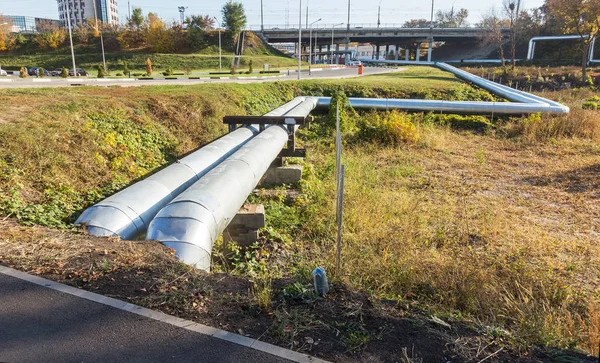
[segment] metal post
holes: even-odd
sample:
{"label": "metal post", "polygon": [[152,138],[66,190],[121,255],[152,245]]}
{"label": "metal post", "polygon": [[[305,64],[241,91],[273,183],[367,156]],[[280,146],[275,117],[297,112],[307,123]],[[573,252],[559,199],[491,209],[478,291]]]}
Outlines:
{"label": "metal post", "polygon": [[301,76],[300,77],[301,67],[301,56],[302,52],[301,41],[301,28],[302,12],[301,14],[302,6],[302,0],[299,0],[299,25],[298,46],[298,72],[297,79],[300,80]]}
{"label": "metal post", "polygon": [[309,75],[311,75],[312,55],[312,25],[322,20],[320,17],[319,19],[309,24],[309,55],[308,59],[309,63]]}
{"label": "metal post", "polygon": [[381,27],[380,26],[380,16],[381,4],[383,0],[380,0],[378,7],[378,13],[377,28]]}
{"label": "metal post", "polygon": [[67,17],[69,36],[71,49],[73,68],[73,73],[75,77],[77,76],[76,65],[74,53],[71,24],[70,15],[70,8],[69,4],[67,0]]}
{"label": "metal post", "polygon": [[218,31],[219,41],[219,72],[222,72],[222,53],[221,36],[221,31],[220,27]]}
{"label": "metal post", "polygon": [[107,70],[105,58],[105,53],[103,40],[103,36],[102,31],[98,30],[98,23],[97,14],[96,1],[93,2],[94,6],[94,14],[96,30],[99,31],[101,40],[101,45],[103,64],[103,66],[105,73]]}
{"label": "metal post", "polygon": [[[430,31],[429,43],[428,52],[428,62],[431,62],[432,58],[432,54],[433,36],[433,29],[434,9],[434,0],[432,0],[431,12]],[[419,57],[419,55],[418,54],[417,57],[417,61]]]}
{"label": "metal post", "polygon": [[261,0],[261,10],[260,8],[261,12],[261,32],[264,32],[264,26],[263,9],[263,0]]}
{"label": "metal post", "polygon": [[348,0],[348,5],[347,24],[347,28],[346,39],[346,43],[345,50],[349,50],[349,40],[350,22],[350,14],[351,4],[350,0]]}

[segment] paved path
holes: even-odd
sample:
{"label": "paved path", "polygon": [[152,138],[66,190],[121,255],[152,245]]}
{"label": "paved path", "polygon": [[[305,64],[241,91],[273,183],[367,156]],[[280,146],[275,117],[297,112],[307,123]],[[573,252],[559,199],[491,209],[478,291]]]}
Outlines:
{"label": "paved path", "polygon": [[[5,88],[44,88],[80,86],[121,86],[125,87],[138,86],[161,85],[190,85],[208,83],[254,83],[297,80],[297,73],[293,72],[291,73],[276,77],[263,77],[262,79],[258,76],[253,78],[245,77],[240,77],[236,79],[231,79],[228,77],[221,77],[224,79],[209,79],[208,75],[204,76],[203,79],[193,79],[181,78],[174,80],[160,79],[160,78],[149,80],[125,79],[113,79],[109,78],[101,79],[93,78],[71,79],[65,79],[54,77],[20,79],[16,76],[0,77],[0,89]],[[309,76],[307,71],[301,71],[301,80],[312,79],[337,79],[358,77],[357,68],[343,68],[332,70],[323,68],[322,70],[316,70]],[[403,69],[372,67],[364,67],[364,75],[370,75],[388,73]]]}
{"label": "paved path", "polygon": [[[58,288],[67,291],[76,289],[11,270],[0,265],[0,363],[33,362],[216,362],[267,362],[282,363],[291,361],[280,357],[287,355],[296,361],[312,361],[309,357],[277,347],[262,343],[263,348],[279,350],[279,357],[232,342],[238,339],[247,343],[250,339],[197,324],[198,330],[210,329],[227,337],[221,339],[182,327],[184,320],[167,317],[180,322],[175,325],[89,300],[90,296],[110,301],[114,304],[115,300],[79,290],[74,293],[84,293],[85,298],[54,290]],[[10,276],[10,274],[38,282],[37,284]],[[50,288],[38,285],[45,282]],[[167,316],[157,312],[151,312],[159,316]],[[125,304],[146,311],[131,304]]]}

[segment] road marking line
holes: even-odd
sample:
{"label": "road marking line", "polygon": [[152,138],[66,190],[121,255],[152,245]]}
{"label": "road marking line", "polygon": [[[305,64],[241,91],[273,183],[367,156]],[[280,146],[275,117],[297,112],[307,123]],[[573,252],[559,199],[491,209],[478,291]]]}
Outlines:
{"label": "road marking line", "polygon": [[169,324],[184,329],[192,331],[260,351],[295,362],[302,363],[327,363],[327,361],[250,338],[208,326],[165,314],[161,312],[145,308],[129,303],[49,280],[7,267],[0,265],[0,273],[63,293],[78,297],[125,311]]}

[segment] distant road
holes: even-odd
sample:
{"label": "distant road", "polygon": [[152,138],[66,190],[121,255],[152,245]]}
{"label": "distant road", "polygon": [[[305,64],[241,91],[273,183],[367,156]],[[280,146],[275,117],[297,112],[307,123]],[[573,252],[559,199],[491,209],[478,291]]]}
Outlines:
{"label": "distant road", "polygon": [[[175,80],[169,80],[162,78],[158,78],[150,80],[126,79],[114,79],[108,78],[102,79],[90,78],[72,79],[74,78],[65,79],[53,77],[39,78],[29,78],[21,79],[16,76],[0,77],[0,89],[7,88],[44,88],[63,87],[86,86],[121,86],[125,87],[132,86],[165,85],[189,85],[209,83],[251,83],[270,82],[292,80],[297,80],[297,72],[291,71],[288,76],[287,73],[280,76],[250,77],[241,77],[233,79],[229,77],[218,77],[221,79],[210,79],[208,75],[199,79],[180,78]],[[312,79],[337,79],[354,77],[358,77],[358,72],[357,68],[342,68],[336,69],[318,68],[316,66],[309,77],[308,71],[301,71],[301,80]],[[399,70],[394,68],[364,67],[364,75],[369,75],[387,73]]]}

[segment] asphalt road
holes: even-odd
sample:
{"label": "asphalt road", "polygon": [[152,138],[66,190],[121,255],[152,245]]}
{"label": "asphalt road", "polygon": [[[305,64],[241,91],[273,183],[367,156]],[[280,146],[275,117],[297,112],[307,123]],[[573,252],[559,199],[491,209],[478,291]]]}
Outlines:
{"label": "asphalt road", "polygon": [[131,313],[53,290],[2,274],[0,274],[0,362],[5,363],[30,362],[104,362],[268,362],[281,363],[289,361],[272,355]]}
{"label": "asphalt road", "polygon": [[[258,74],[256,78],[240,77],[234,80],[227,77],[221,77],[224,79],[210,79],[208,75],[199,79],[192,79],[182,78],[174,80],[169,80],[160,78],[149,80],[125,79],[112,79],[108,78],[102,79],[93,78],[71,79],[65,79],[54,77],[36,78],[32,77],[24,79],[21,79],[15,76],[0,77],[0,89],[5,88],[44,88],[61,87],[84,86],[124,86],[122,87],[153,85],[190,85],[208,83],[251,83],[270,82],[292,80],[297,80],[297,72],[293,72],[276,77],[268,76],[260,77]],[[307,71],[301,71],[301,79],[336,79],[358,77],[358,68],[322,69],[317,68],[309,75]],[[387,73],[399,70],[395,68],[371,67],[363,67],[364,75],[369,75]]]}

